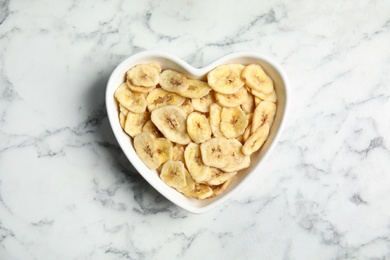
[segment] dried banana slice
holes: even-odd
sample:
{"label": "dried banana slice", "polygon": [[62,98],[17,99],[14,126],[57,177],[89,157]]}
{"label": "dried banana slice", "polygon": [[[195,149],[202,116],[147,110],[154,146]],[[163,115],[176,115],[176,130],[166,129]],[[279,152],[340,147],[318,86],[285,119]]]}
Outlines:
{"label": "dried banana slice", "polygon": [[131,83],[128,79],[126,83],[129,89],[134,92],[144,93],[148,93],[152,91],[156,88],[156,86],[148,87],[142,86],[138,86],[131,84]]}
{"label": "dried banana slice", "polygon": [[138,135],[134,138],[134,147],[138,156],[144,163],[149,169],[154,170],[158,168],[161,164],[163,160],[163,159],[157,151],[158,148],[156,144],[156,139],[153,135],[153,134],[149,132],[145,132]]}
{"label": "dried banana slice", "polygon": [[126,75],[131,84],[136,86],[153,87],[157,85],[159,83],[161,70],[161,66],[157,63],[149,63],[147,64],[141,64],[137,65],[129,70]]}
{"label": "dried banana slice", "polygon": [[215,98],[218,103],[222,106],[227,107],[235,107],[240,105],[246,102],[248,99],[249,94],[245,87],[242,87],[234,93],[232,94],[224,94],[216,92],[215,94]]}
{"label": "dried banana slice", "polygon": [[244,132],[242,136],[243,137],[242,140],[244,142],[247,140],[252,132],[251,130],[252,128],[252,124],[248,124],[248,125]]}
{"label": "dried banana slice", "polygon": [[200,149],[200,145],[193,143],[189,143],[185,149],[184,153],[185,163],[187,167],[189,172],[194,180],[198,183],[203,183],[209,180],[210,180],[212,172],[210,171],[209,167],[204,164],[202,160],[202,157]]}
{"label": "dried banana slice", "polygon": [[247,99],[242,105],[241,103],[241,107],[243,111],[247,114],[253,113],[254,109],[255,109],[255,105],[254,96],[250,94],[249,93],[248,91]]}
{"label": "dried banana slice", "polygon": [[194,109],[190,98],[186,98],[185,100],[179,107],[188,115],[194,111]]}
{"label": "dried banana slice", "polygon": [[210,105],[209,113],[210,119],[209,117],[210,122],[210,126],[214,137],[223,137],[223,135],[220,129],[221,117],[222,107],[215,103]]}
{"label": "dried banana slice", "polygon": [[240,107],[228,108],[223,107],[221,114],[221,123],[220,127],[221,131],[226,138],[235,138],[238,136],[243,134],[248,124],[248,119],[247,117]]}
{"label": "dried banana slice", "polygon": [[149,121],[147,121],[144,125],[142,129],[142,132],[151,132],[154,136],[158,138],[163,136],[162,135],[162,134],[150,119]]}
{"label": "dried banana slice", "polygon": [[225,94],[233,94],[239,89],[244,86],[244,82],[241,78],[241,74],[244,68],[244,66],[240,64],[224,64],[226,65],[221,65],[215,68],[207,74],[208,85],[209,84],[211,88],[217,92]]}
{"label": "dried banana slice", "polygon": [[172,150],[172,160],[175,161],[180,161],[185,162],[184,153],[186,146],[177,144],[174,144]]}
{"label": "dried banana slice", "polygon": [[186,99],[177,94],[170,92],[167,91],[161,88],[157,88],[148,94],[146,100],[149,113],[150,111],[151,113],[154,109],[170,105],[181,106],[185,100]]}
{"label": "dried banana slice", "polygon": [[168,139],[164,138],[159,138],[154,142],[156,142],[155,146],[156,148],[156,152],[161,158],[161,162],[162,164],[170,160],[172,160],[171,159],[173,155],[173,146],[171,142]]}
{"label": "dried banana slice", "polygon": [[209,112],[211,103],[212,104],[216,102],[215,101],[214,92],[211,92],[205,96],[201,98],[193,98],[192,101],[193,108],[198,111],[206,113]]}
{"label": "dried banana slice", "polygon": [[251,132],[253,133],[257,128],[264,124],[268,124],[270,128],[271,127],[273,123],[276,112],[276,104],[268,101],[261,101],[254,111],[253,115]]}
{"label": "dried banana slice", "polygon": [[[257,91],[253,89],[252,88],[251,92],[254,96],[262,100],[273,102],[275,103],[277,101],[277,97],[276,93],[274,89],[268,94],[264,94],[263,92]],[[256,102],[256,99],[255,100]]]}
{"label": "dried banana slice", "polygon": [[134,113],[130,111],[129,111],[127,115],[126,120],[124,127],[124,131],[129,135],[132,137],[134,137],[138,135],[143,132],[142,131],[143,127],[148,120],[150,120],[150,114],[146,111],[142,113]]}
{"label": "dried banana slice", "polygon": [[182,74],[176,71],[167,69],[169,70],[167,70],[163,71],[160,76],[160,86],[164,89],[170,92],[174,92],[179,93],[184,91],[188,89],[189,84],[187,78]]}
{"label": "dried banana slice", "polygon": [[164,107],[158,108],[152,111],[151,115],[151,119],[153,122],[163,135],[171,141],[180,144],[186,144],[190,143],[191,139],[187,132],[186,121],[186,115],[183,110],[176,106],[166,106]]}
{"label": "dried banana slice", "polygon": [[245,84],[254,90],[259,91],[265,94],[270,94],[273,89],[273,83],[272,79],[268,76],[260,65],[256,64],[251,64],[247,66],[246,66],[242,72],[242,78],[245,82]]}
{"label": "dried banana slice", "polygon": [[126,117],[129,111],[127,110],[129,109],[126,109],[123,105],[119,104],[119,107],[120,113],[124,114]]}
{"label": "dried banana slice", "polygon": [[213,191],[213,195],[210,197],[215,197],[221,194],[227,189],[231,182],[232,182],[233,178],[231,178],[229,179],[223,183],[219,185],[211,186],[211,187]]}
{"label": "dried banana slice", "polygon": [[186,176],[188,172],[185,168],[183,163],[179,161],[174,161],[170,160],[165,163],[162,168],[160,176],[161,180],[165,183],[171,187],[179,190],[180,189],[185,187],[187,183]]}
{"label": "dried banana slice", "polygon": [[185,195],[185,196],[190,197],[191,197],[191,192],[192,194],[195,190],[195,183],[191,176],[187,171],[185,175],[186,181],[186,185],[183,187],[178,189],[178,191],[179,191]]}
{"label": "dried banana slice", "polygon": [[197,112],[193,112],[187,116],[187,131],[192,140],[196,143],[202,143],[210,139],[211,137],[211,129],[209,124],[209,120],[205,117],[207,116]]}
{"label": "dried banana slice", "polygon": [[229,162],[227,159],[228,158],[228,154],[230,150],[230,144],[226,138],[221,137],[217,137],[209,140],[201,144],[200,147],[202,158],[202,160],[205,165],[214,167],[218,168],[222,168],[228,166]]}
{"label": "dried banana slice", "polygon": [[225,182],[233,177],[238,173],[236,172],[225,172],[217,168],[210,167],[210,171],[212,171],[211,176],[212,174],[211,178],[207,181],[207,184],[212,185],[219,185]]}
{"label": "dried banana slice", "polygon": [[195,198],[200,200],[208,198],[213,195],[213,190],[207,185],[199,183],[195,183],[195,187],[193,191],[189,193],[188,194],[187,196]]}
{"label": "dried banana slice", "polygon": [[234,139],[230,139],[227,141],[229,141],[231,148],[229,151],[229,164],[228,166],[221,169],[222,171],[227,172],[236,172],[249,167],[250,165],[251,159],[250,161],[250,156],[244,155],[242,152],[242,146],[243,146],[238,140]]}
{"label": "dried banana slice", "polygon": [[142,94],[134,92],[133,92],[128,88],[126,83],[122,83],[116,90],[114,94],[115,97],[118,102],[124,107],[128,110],[133,112],[136,113],[141,113],[145,111],[146,109],[146,102],[145,98]]}
{"label": "dried banana slice", "polygon": [[191,98],[201,98],[208,94],[211,90],[210,86],[205,82],[204,81],[188,79],[189,86],[188,86],[187,90],[180,92],[179,94],[184,97]]}
{"label": "dried banana slice", "polygon": [[255,152],[259,150],[264,143],[268,137],[269,133],[269,125],[267,124],[263,124],[263,125],[256,129],[256,131],[252,133],[249,137],[245,142],[242,148],[242,152],[246,155],[250,155]]}

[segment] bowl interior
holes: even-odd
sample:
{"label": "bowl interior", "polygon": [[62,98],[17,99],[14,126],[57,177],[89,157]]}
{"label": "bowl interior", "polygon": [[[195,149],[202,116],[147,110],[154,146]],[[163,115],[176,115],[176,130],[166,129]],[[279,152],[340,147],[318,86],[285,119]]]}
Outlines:
{"label": "bowl interior", "polygon": [[[141,175],[157,190],[168,199],[177,205],[193,213],[202,213],[222,203],[228,199],[256,174],[260,174],[260,168],[271,148],[276,141],[281,131],[286,112],[287,100],[287,80],[280,66],[275,63],[268,58],[253,52],[240,52],[231,54],[223,57],[215,61],[206,67],[199,69],[193,67],[176,57],[167,53],[151,51],[136,54],[123,61],[113,72],[108,82],[106,93],[106,104],[109,120],[114,133],[123,151],[132,164]],[[278,96],[277,107],[274,123],[270,131],[270,135],[260,150],[251,156],[251,166],[238,174],[224,193],[214,198],[203,200],[199,200],[188,198],[171,188],[161,181],[156,171],[148,169],[138,157],[134,149],[131,138],[123,131],[119,123],[118,112],[118,105],[114,97],[114,92],[119,85],[124,82],[126,71],[132,67],[140,63],[150,62],[151,61],[159,62],[164,70],[168,68],[176,70],[193,79],[205,79],[208,72],[218,65],[230,63],[238,63],[246,65],[256,63],[261,65],[274,82],[275,90]]]}

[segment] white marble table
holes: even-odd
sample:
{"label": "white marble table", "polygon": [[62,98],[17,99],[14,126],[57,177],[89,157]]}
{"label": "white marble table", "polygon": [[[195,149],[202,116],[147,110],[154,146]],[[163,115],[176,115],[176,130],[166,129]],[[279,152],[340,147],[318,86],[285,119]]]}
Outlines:
{"label": "white marble table", "polygon": [[[390,1],[272,1],[171,1],[6,1],[0,3],[0,259],[390,259]],[[228,53],[244,50],[258,51],[275,59],[283,66],[291,82],[291,99],[289,115],[283,135],[268,159],[266,170],[224,205],[202,215],[191,214],[170,203],[141,178],[122,153],[111,131],[105,110],[104,97],[107,80],[114,67],[126,57],[140,51],[153,49],[171,52],[196,67],[201,67]]]}

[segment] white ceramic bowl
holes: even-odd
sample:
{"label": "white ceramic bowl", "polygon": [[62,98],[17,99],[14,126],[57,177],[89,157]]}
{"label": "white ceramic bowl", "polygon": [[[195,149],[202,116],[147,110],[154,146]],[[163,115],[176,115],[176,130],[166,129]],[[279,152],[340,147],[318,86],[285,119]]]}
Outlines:
{"label": "white ceramic bowl", "polygon": [[[195,68],[173,55],[164,52],[156,51],[146,51],[134,55],[121,62],[115,69],[109,79],[106,91],[106,106],[110,123],[117,140],[125,154],[135,168],[143,177],[150,184],[165,197],[175,204],[192,213],[203,213],[221,204],[227,200],[236,192],[252,179],[255,174],[260,174],[260,168],[266,161],[266,157],[270,154],[273,147],[277,141],[283,127],[284,118],[286,117],[288,90],[288,82],[285,74],[280,66],[271,59],[265,56],[255,52],[238,52],[230,54],[218,59],[207,66],[200,69]],[[180,193],[163,183],[155,171],[148,169],[145,165],[138,157],[133,147],[131,139],[122,129],[119,123],[118,114],[118,105],[114,97],[114,92],[119,85],[124,82],[126,71],[137,64],[153,61],[160,63],[163,69],[171,68],[178,71],[190,78],[197,79],[206,79],[207,73],[215,67],[222,64],[233,63],[247,64],[256,63],[261,65],[274,81],[275,89],[278,97],[277,106],[277,111],[274,122],[267,140],[260,150],[251,156],[251,166],[238,174],[224,193],[212,199],[200,200],[185,197]]]}

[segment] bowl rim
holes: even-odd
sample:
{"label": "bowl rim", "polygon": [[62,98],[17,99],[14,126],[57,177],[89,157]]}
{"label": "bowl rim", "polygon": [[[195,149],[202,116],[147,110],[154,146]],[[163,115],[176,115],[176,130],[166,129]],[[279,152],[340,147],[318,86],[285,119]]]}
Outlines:
{"label": "bowl rim", "polygon": [[[126,58],[115,67],[108,80],[106,88],[105,98],[107,114],[111,128],[118,143],[126,157],[141,176],[155,189],[162,195],[174,204],[192,213],[199,214],[206,212],[224,203],[240,190],[248,182],[254,177],[257,169],[265,162],[277,143],[284,128],[288,112],[289,102],[289,82],[286,74],[284,70],[276,61],[269,57],[258,52],[252,51],[239,51],[228,54],[216,59],[207,65],[201,68],[195,68],[178,57],[170,53],[163,51],[150,50],[137,53]],[[257,59],[264,61],[273,67],[279,75],[283,83],[285,95],[284,106],[284,110],[281,118],[279,127],[276,131],[274,138],[268,148],[264,153],[260,161],[255,165],[253,170],[241,181],[234,187],[222,196],[206,205],[198,206],[178,202],[174,197],[155,185],[153,180],[143,173],[141,166],[133,162],[126,152],[125,148],[118,137],[119,131],[117,124],[118,119],[114,117],[110,107],[113,97],[112,86],[114,81],[117,81],[119,74],[125,68],[129,69],[127,64],[137,60],[148,58],[161,59],[166,59],[172,61],[195,77],[200,77],[215,67],[222,64],[227,63],[227,61],[245,57]]]}

